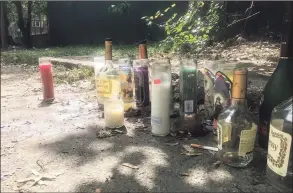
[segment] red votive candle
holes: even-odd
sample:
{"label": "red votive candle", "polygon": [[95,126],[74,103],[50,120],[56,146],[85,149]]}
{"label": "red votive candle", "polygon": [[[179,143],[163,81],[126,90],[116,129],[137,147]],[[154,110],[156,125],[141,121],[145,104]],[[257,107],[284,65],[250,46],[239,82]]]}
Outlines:
{"label": "red votive candle", "polygon": [[49,62],[40,62],[39,65],[40,72],[41,76],[43,91],[43,100],[46,102],[53,101],[54,99],[54,90],[53,79],[52,68],[52,64]]}

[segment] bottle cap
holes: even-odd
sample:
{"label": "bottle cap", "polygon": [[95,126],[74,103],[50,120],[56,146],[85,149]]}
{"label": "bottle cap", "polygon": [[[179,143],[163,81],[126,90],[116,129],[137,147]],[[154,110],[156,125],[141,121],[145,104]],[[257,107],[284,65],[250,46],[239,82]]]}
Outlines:
{"label": "bottle cap", "polygon": [[244,99],[246,98],[247,86],[247,76],[248,72],[247,69],[243,69],[239,68],[241,69],[234,69],[233,74],[232,94],[232,98],[237,99]]}
{"label": "bottle cap", "polygon": [[147,41],[145,40],[143,40],[138,43],[140,44],[147,44]]}
{"label": "bottle cap", "polygon": [[105,38],[105,41],[112,41],[112,38]]}

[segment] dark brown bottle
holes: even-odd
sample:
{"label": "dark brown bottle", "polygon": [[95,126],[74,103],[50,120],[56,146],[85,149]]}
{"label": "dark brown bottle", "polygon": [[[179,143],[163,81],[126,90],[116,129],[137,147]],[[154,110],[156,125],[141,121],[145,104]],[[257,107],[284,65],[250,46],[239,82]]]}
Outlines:
{"label": "dark brown bottle", "polygon": [[259,111],[259,123],[258,130],[259,136],[258,134],[259,145],[265,149],[269,148],[268,147],[268,140],[269,128],[271,117],[272,110],[278,105],[291,97],[293,92],[293,52],[291,48],[292,45],[290,41],[290,45],[283,43],[281,45],[281,51],[280,56],[279,63],[277,67],[271,76],[266,85],[264,89],[262,97],[262,102]]}

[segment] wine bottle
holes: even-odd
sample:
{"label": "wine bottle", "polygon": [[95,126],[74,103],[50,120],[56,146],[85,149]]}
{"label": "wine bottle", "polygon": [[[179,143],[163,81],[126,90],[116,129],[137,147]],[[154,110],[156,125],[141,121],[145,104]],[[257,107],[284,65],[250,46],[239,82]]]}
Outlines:
{"label": "wine bottle", "polygon": [[287,192],[292,192],[292,177],[293,173],[292,166],[292,156],[293,152],[292,145],[292,104],[293,96],[290,99],[275,107],[272,113],[271,118],[270,126],[268,147],[267,166],[267,176],[271,184],[273,185],[282,191]]}
{"label": "wine bottle", "polygon": [[293,74],[292,76],[293,68],[293,52],[288,52],[288,45],[285,43],[281,43],[281,52],[278,66],[273,73],[267,83],[263,91],[262,99],[261,104],[259,110],[259,124],[258,129],[259,135],[258,136],[259,145],[265,149],[269,148],[268,147],[268,137],[271,114],[274,107],[286,100],[292,95],[293,83]]}
{"label": "wine bottle", "polygon": [[253,160],[253,156],[254,144],[257,130],[256,125],[253,124],[249,113],[247,109],[246,103],[247,83],[247,69],[235,69],[233,73],[232,96],[231,105],[226,109],[219,115],[217,123],[218,141],[218,155],[220,159],[224,163],[230,166],[235,167],[245,167]]}
{"label": "wine bottle", "polygon": [[106,38],[105,43],[105,64],[100,71],[97,71],[95,75],[98,103],[102,105],[103,105],[105,100],[113,98],[119,98],[120,92],[120,80],[119,71],[117,70],[113,67],[112,58],[112,39],[110,38]]}

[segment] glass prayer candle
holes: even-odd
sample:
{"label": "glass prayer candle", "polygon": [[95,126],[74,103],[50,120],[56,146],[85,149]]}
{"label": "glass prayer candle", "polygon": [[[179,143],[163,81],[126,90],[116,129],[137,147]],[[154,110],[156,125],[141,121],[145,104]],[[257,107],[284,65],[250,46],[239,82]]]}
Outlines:
{"label": "glass prayer candle", "polygon": [[54,89],[53,76],[52,65],[50,61],[46,60],[39,59],[39,66],[41,77],[43,92],[43,101],[47,102],[51,102],[55,99],[54,94]]}
{"label": "glass prayer candle", "polygon": [[108,128],[119,128],[123,126],[124,124],[124,108],[123,101],[118,99],[109,99],[104,102],[104,113],[105,127]]}

